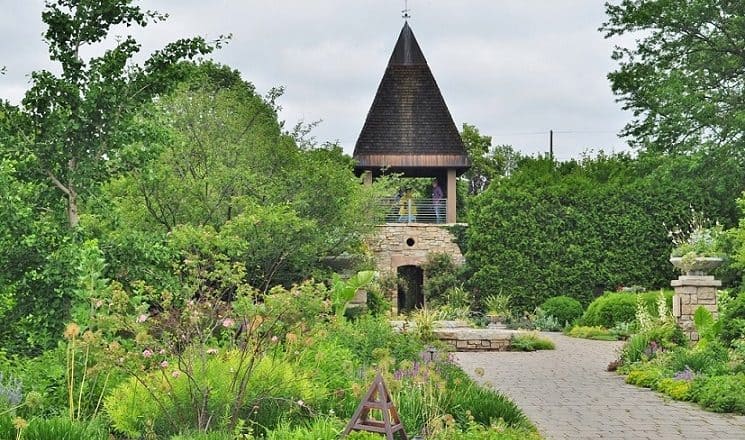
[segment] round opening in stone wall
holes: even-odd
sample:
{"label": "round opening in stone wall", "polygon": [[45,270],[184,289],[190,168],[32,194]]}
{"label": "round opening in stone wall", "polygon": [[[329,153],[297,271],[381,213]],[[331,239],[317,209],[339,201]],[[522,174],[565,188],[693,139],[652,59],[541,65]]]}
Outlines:
{"label": "round opening in stone wall", "polygon": [[412,238],[408,238],[406,241],[406,243],[409,247],[414,246],[415,242],[416,241]]}

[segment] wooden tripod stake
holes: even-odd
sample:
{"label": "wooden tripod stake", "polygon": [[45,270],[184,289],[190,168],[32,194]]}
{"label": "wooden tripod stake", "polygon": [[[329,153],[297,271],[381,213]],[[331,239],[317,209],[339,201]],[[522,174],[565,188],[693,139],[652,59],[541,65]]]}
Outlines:
{"label": "wooden tripod stake", "polygon": [[[380,373],[378,373],[370,388],[361,401],[348,425],[342,433],[342,437],[346,436],[352,431],[364,431],[384,434],[387,440],[394,440],[394,434],[399,432],[404,440],[409,440],[399,416],[397,410],[392,402],[390,394],[386,386]],[[381,410],[383,420],[380,421],[369,418],[371,409]]]}

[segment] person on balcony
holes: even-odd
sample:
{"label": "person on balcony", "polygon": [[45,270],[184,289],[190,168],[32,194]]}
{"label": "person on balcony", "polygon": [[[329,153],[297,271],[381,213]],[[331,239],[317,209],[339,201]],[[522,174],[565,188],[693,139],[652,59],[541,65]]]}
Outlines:
{"label": "person on balcony", "polygon": [[444,196],[443,192],[439,184],[437,179],[434,179],[432,183],[432,197],[433,203],[436,219],[436,223],[442,223],[444,216],[443,196]]}
{"label": "person on balcony", "polygon": [[416,221],[416,213],[417,211],[413,195],[411,188],[406,188],[403,194],[399,200],[399,222],[404,223],[410,223]]}

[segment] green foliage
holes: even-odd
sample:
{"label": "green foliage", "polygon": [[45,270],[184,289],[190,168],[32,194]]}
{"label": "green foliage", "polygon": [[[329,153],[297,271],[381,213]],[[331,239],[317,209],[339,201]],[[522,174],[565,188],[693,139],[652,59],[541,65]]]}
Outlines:
{"label": "green foliage", "polygon": [[[468,287],[479,298],[502,291],[511,293],[516,311],[530,311],[558,291],[587,305],[601,292],[615,289],[623,285],[642,285],[650,287],[666,287],[676,275],[668,260],[672,247],[662,223],[675,224],[688,215],[691,204],[727,226],[734,223],[737,216],[734,200],[745,188],[745,167],[736,161],[699,153],[694,155],[657,157],[644,155],[634,159],[620,155],[558,163],[547,158],[525,158],[520,161],[517,170],[469,202],[467,263],[472,274]],[[612,326],[607,323],[594,322],[586,324]]]}
{"label": "green foliage", "polygon": [[720,342],[714,341],[707,344],[698,343],[693,348],[681,347],[675,348],[666,358],[665,364],[669,370],[676,372],[680,372],[687,369],[695,373],[700,374],[711,375],[726,374],[728,369],[727,364],[729,358],[727,349]]}
{"label": "green foliage", "polygon": [[[267,440],[335,440],[344,427],[344,423],[340,419],[320,417],[314,420],[306,426],[293,427],[289,424],[281,424],[278,428],[267,433]],[[362,435],[348,438],[364,438]]]}
{"label": "green foliage", "polygon": [[509,305],[511,297],[510,295],[500,294],[493,294],[485,297],[482,302],[486,310],[487,315],[493,316],[510,317],[510,309]]}
{"label": "green foliage", "polygon": [[540,309],[544,311],[547,315],[552,316],[557,319],[559,323],[566,324],[570,324],[583,315],[583,309],[581,303],[575,299],[565,296],[557,296],[548,299],[540,305]]}
{"label": "green foliage", "polygon": [[352,323],[348,322],[335,322],[330,330],[332,339],[340,346],[351,350],[363,365],[371,365],[380,359],[379,353],[383,350],[397,361],[417,360],[419,354],[424,348],[421,342],[410,334],[395,332],[391,326],[386,320],[369,316],[363,316],[358,320]]}
{"label": "green foliage", "polygon": [[735,374],[735,375],[703,377],[694,380],[691,391],[692,399],[707,409],[717,412],[733,412],[745,414],[745,374]]}
{"label": "green foliage", "polygon": [[720,318],[721,322],[721,338],[726,344],[730,344],[734,341],[745,336],[745,292],[741,293],[733,300],[728,305],[724,315]]}
{"label": "green foliage", "polygon": [[661,381],[665,376],[665,372],[658,366],[654,364],[650,364],[644,368],[636,368],[629,372],[626,378],[627,383],[647,388],[654,388],[660,380]]}
{"label": "green foliage", "polygon": [[541,336],[537,333],[517,333],[512,336],[510,343],[510,350],[515,351],[527,351],[548,350],[552,350],[555,348],[555,344],[549,339]]}
{"label": "green foliage", "polygon": [[38,179],[58,191],[57,203],[64,198],[67,202],[67,216],[70,227],[77,226],[81,199],[95,195],[99,185],[129,166],[122,150],[140,137],[142,130],[137,130],[135,117],[141,106],[173,87],[180,76],[178,61],[209,53],[222,42],[211,44],[200,38],[178,40],[153,53],[141,66],[133,62],[141,47],[131,35],[116,41],[115,46],[97,57],[86,59],[80,53],[98,52],[112,29],[118,26],[143,26],[166,19],[166,15],[143,9],[127,0],[108,1],[86,0],[84,1],[47,3],[42,19],[47,26],[44,37],[50,48],[50,58],[60,64],[61,74],[43,70],[31,73],[31,86],[23,100],[24,112],[32,129],[33,139],[24,146],[38,161]]}
{"label": "green foliage", "polygon": [[609,330],[600,326],[585,326],[575,325],[566,334],[572,337],[588,339],[599,340],[614,341],[619,338]]}
{"label": "green foliage", "polygon": [[741,48],[745,46],[745,13],[741,3],[727,0],[711,0],[678,2],[663,0],[629,0],[621,2],[606,2],[607,20],[601,28],[607,38],[634,36],[635,46],[620,45],[613,53],[613,58],[619,62],[620,67],[609,75],[613,90],[626,109],[632,111],[635,117],[623,132],[635,146],[656,152],[685,152],[697,149],[721,147],[723,155],[742,153],[744,125],[741,107],[735,103],[742,102],[745,91],[740,81],[745,62]]}
{"label": "green foliage", "polygon": [[446,364],[442,366],[442,373],[447,382],[447,388],[449,395],[445,412],[453,416],[455,420],[461,427],[466,428],[471,420],[487,426],[501,418],[510,427],[529,430],[533,426],[521,410],[512,402],[497,392],[479,386],[458,367]]}
{"label": "green foliage", "polygon": [[469,195],[475,195],[480,194],[488,187],[490,183],[502,177],[507,176],[515,169],[520,158],[520,153],[514,150],[510,145],[493,145],[491,136],[482,135],[475,126],[464,123],[462,127],[461,137],[472,164],[471,168],[462,176],[469,181]]}
{"label": "green foliage", "polygon": [[[233,372],[241,368],[250,368],[241,364],[240,354],[234,352],[210,359],[205,368],[194,372],[194,382],[189,381],[186,374],[174,375],[170,372],[154,371],[144,379],[149,388],[145,389],[138,379],[132,378],[112,391],[105,401],[105,406],[113,425],[118,431],[133,437],[140,436],[149,425],[159,435],[173,434],[182,429],[190,428],[197,429],[201,423],[188,407],[192,394],[192,386],[207,387],[210,391],[204,404],[210,407],[209,413],[218,418],[225,413],[236,398],[237,389],[232,385]],[[278,359],[264,358],[253,364],[244,404],[239,411],[240,417],[261,428],[273,428],[283,419],[301,419],[307,415],[306,405],[314,407],[322,397],[324,390],[316,386],[291,363]],[[167,398],[154,394],[153,389],[169,389],[171,394]]]}
{"label": "green foliage", "polygon": [[529,325],[525,327],[541,331],[560,331],[564,328],[565,324],[560,321],[554,316],[549,314],[540,307],[536,309],[534,314],[529,316],[530,320]]}
{"label": "green foliage", "polygon": [[455,288],[460,288],[462,284],[458,267],[454,263],[451,256],[445,253],[429,253],[422,267],[427,275],[423,286],[424,294],[431,306],[438,306],[446,303],[448,291]]}
{"label": "green foliage", "polygon": [[622,349],[620,358],[624,364],[630,364],[644,360],[654,359],[659,354],[685,343],[687,338],[676,325],[670,324],[657,325],[650,329],[631,336]]}
{"label": "green foliage", "polygon": [[99,421],[84,422],[76,421],[72,421],[68,418],[64,417],[55,417],[48,419],[34,419],[29,422],[29,426],[23,432],[22,438],[26,440],[109,440],[109,433],[105,424]]}
{"label": "green foliage", "polygon": [[691,399],[691,391],[692,385],[691,381],[683,380],[678,380],[670,378],[664,378],[657,382],[655,389],[671,397],[676,400],[686,401]]}
{"label": "green foliage", "polygon": [[[582,325],[593,326],[601,326],[610,328],[620,323],[635,321],[636,315],[637,300],[641,300],[649,312],[656,314],[657,310],[657,304],[658,292],[649,292],[636,294],[623,292],[608,292],[594,300],[587,308],[581,319]],[[672,292],[668,291],[664,293],[669,308],[672,301]]]}
{"label": "green foliage", "polygon": [[342,280],[338,274],[334,274],[332,281],[331,294],[332,306],[337,317],[341,317],[345,309],[348,302],[352,300],[357,291],[364,288],[372,282],[375,276],[375,271],[363,271],[356,274],[347,280]]}
{"label": "green foliage", "polygon": [[193,433],[181,434],[173,436],[168,440],[234,440],[235,436],[227,433],[219,432],[197,432]]}

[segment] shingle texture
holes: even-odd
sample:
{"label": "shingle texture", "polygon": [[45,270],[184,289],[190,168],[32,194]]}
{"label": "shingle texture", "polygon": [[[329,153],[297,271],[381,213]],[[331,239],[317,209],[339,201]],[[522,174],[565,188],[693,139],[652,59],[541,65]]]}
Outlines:
{"label": "shingle texture", "polygon": [[354,150],[354,156],[362,168],[391,165],[379,162],[385,157],[398,156],[398,166],[422,166],[427,165],[467,167],[468,159],[459,134],[433,75],[407,22],[402,30]]}

